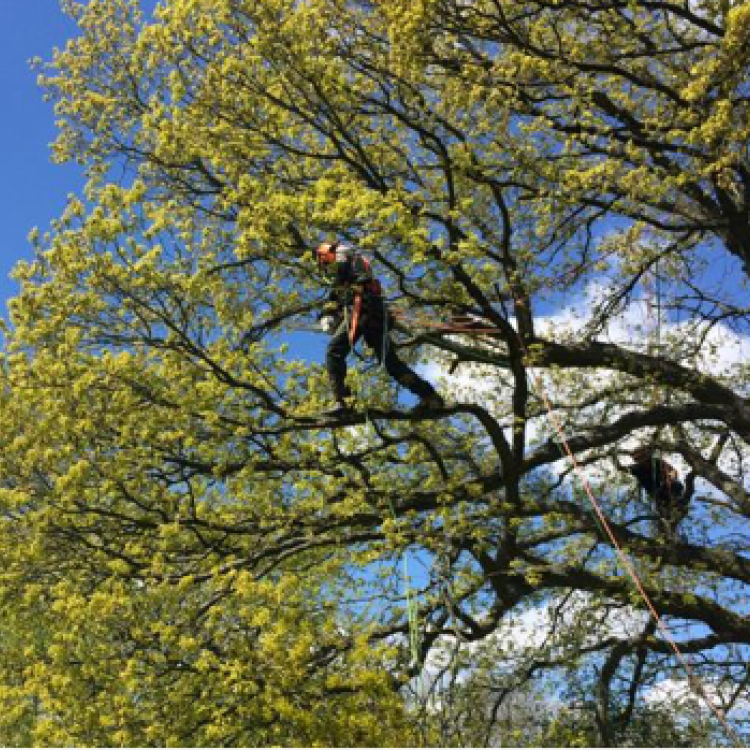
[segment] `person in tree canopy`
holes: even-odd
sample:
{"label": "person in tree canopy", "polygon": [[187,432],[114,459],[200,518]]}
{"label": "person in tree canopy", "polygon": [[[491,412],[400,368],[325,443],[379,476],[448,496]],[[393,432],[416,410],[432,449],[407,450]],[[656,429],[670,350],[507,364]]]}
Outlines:
{"label": "person in tree canopy", "polygon": [[646,494],[653,499],[657,513],[664,524],[669,534],[672,535],[678,523],[683,519],[687,512],[688,497],[683,484],[679,479],[677,470],[665,460],[657,456],[655,449],[642,447],[633,454],[634,464],[628,467],[628,471],[635,477]]}
{"label": "person in tree canopy", "polygon": [[352,394],[346,384],[347,356],[361,336],[373,351],[379,362],[383,363],[388,374],[401,385],[420,398],[412,413],[418,415],[444,407],[444,401],[431,384],[419,377],[396,353],[388,332],[388,315],[380,282],[374,278],[369,261],[353,247],[339,242],[320,244],[315,251],[318,264],[332,280],[331,292],[320,316],[321,328],[331,334],[326,353],[326,366],[336,405],[329,413],[340,413],[348,410],[345,399]]}

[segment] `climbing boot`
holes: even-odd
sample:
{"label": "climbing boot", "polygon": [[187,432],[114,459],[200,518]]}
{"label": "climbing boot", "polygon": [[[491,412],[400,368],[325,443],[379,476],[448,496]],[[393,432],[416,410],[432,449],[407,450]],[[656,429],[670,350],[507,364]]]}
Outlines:
{"label": "climbing boot", "polygon": [[411,411],[410,413],[414,416],[422,416],[434,410],[445,408],[445,401],[436,391],[427,396],[423,397]]}

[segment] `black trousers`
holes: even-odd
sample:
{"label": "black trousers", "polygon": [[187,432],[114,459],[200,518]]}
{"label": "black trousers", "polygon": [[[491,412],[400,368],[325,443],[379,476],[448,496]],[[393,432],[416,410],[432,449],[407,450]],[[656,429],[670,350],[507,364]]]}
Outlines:
{"label": "black trousers", "polygon": [[[401,385],[419,397],[424,399],[435,392],[433,387],[419,376],[405,363],[397,355],[390,338],[385,331],[385,310],[382,301],[372,300],[357,333],[355,342],[363,337],[369,347],[374,350],[378,362],[383,363],[388,374]],[[345,384],[347,369],[346,359],[351,350],[347,320],[342,320],[330,338],[326,354],[326,365],[334,396],[338,401],[351,394]]]}

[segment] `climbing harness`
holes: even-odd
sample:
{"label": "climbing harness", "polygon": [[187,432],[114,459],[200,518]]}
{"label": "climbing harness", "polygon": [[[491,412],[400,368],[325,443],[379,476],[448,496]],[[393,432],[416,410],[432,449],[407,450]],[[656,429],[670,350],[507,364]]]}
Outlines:
{"label": "climbing harness", "polygon": [[350,345],[354,347],[362,310],[363,296],[363,292],[359,290],[354,293],[354,299],[352,305],[352,312],[351,321],[348,326],[348,332]]}
{"label": "climbing harness", "polygon": [[[351,305],[351,320],[348,327],[350,345],[353,347],[356,340],[363,317],[363,313],[369,312],[372,316],[372,306],[378,302],[382,303],[382,288],[379,281],[375,279],[369,279],[361,283],[356,284],[353,289],[353,297]],[[364,310],[367,306],[371,307],[369,311]],[[347,304],[344,308],[348,308]]]}

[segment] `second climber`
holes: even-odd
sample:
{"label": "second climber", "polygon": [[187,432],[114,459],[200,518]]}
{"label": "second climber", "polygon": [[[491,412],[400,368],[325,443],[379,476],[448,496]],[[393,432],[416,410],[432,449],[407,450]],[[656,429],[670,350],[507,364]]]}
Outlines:
{"label": "second climber", "polygon": [[684,518],[688,511],[689,493],[679,479],[677,470],[664,459],[660,457],[654,449],[646,447],[641,447],[634,452],[633,457],[635,463],[628,467],[628,471],[634,476],[645,493],[653,500],[655,509],[667,535],[672,538],[676,531],[677,526]]}

